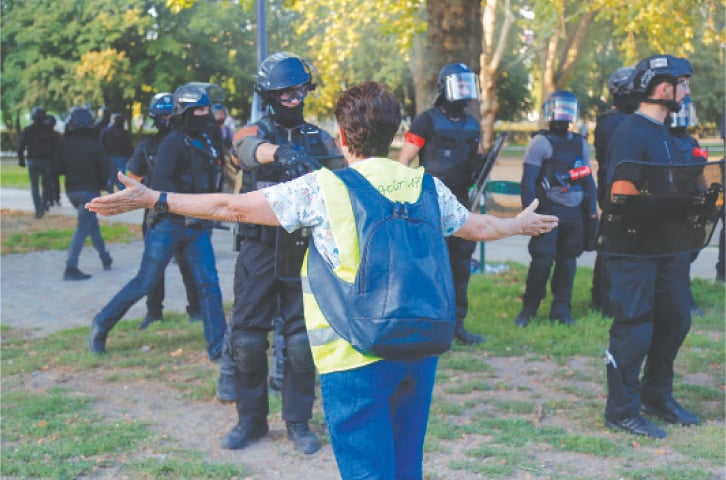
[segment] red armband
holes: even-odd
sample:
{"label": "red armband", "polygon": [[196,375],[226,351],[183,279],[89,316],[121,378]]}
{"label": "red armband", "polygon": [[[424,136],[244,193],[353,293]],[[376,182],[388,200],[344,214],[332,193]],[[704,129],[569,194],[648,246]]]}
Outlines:
{"label": "red armband", "polygon": [[422,148],[426,142],[424,138],[417,135],[409,131],[410,132],[406,132],[404,139],[405,139],[405,142],[412,144],[419,148]]}

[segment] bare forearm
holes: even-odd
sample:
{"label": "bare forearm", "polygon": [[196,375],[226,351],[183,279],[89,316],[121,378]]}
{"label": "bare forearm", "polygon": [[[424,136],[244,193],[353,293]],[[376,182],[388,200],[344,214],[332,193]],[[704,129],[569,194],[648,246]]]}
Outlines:
{"label": "bare forearm", "polygon": [[[244,194],[227,194],[223,193],[195,194],[167,193],[167,201],[170,212],[186,216],[228,222],[236,222],[253,223],[265,225],[280,225],[261,191],[256,191]],[[154,192],[157,199],[160,193]]]}
{"label": "bare forearm", "polygon": [[556,216],[536,214],[536,209],[539,201],[535,200],[514,218],[501,218],[486,214],[470,213],[463,227],[453,235],[463,238],[476,241],[491,241],[515,235],[525,235],[536,236],[548,232],[557,227],[558,221]]}
{"label": "bare forearm", "polygon": [[490,241],[508,237],[524,233],[522,222],[515,218],[500,218],[487,214],[478,214],[472,213],[463,228],[456,232],[455,235],[469,240],[480,241]]}
{"label": "bare forearm", "polygon": [[[264,195],[260,190],[245,194],[226,194],[222,193],[194,194],[168,193],[167,198],[169,212],[181,215],[218,221],[254,223],[264,225],[280,225]],[[99,214],[105,216],[115,215],[142,208],[152,209],[159,199],[161,192],[152,190],[126,176],[119,174],[121,180],[127,188],[112,195],[97,197],[87,204],[86,208]]]}

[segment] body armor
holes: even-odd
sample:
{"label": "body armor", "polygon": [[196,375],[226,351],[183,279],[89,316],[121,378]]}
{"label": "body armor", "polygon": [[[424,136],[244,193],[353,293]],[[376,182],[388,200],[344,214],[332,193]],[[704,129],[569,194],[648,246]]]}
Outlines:
{"label": "body armor", "polygon": [[[237,241],[252,240],[275,246],[276,257],[275,268],[277,278],[283,280],[299,280],[300,267],[309,241],[309,230],[304,228],[290,234],[281,228],[240,223],[237,230]],[[319,160],[321,164],[332,167],[331,160],[340,160],[339,156],[331,157],[326,146],[322,131],[314,125],[306,123],[291,129],[276,126],[271,117],[267,116],[258,122],[258,137],[277,145],[289,145],[305,151],[309,156]],[[273,162],[259,167],[253,170],[244,170],[241,193],[253,191],[289,180],[284,171],[277,163]]]}
{"label": "body armor", "polygon": [[560,136],[548,131],[538,132],[545,136],[552,146],[552,156],[543,160],[539,175],[536,181],[537,188],[536,193],[537,197],[541,199],[546,197],[553,202],[567,206],[577,206],[563,201],[562,194],[578,195],[580,199],[575,204],[581,203],[583,195],[582,185],[576,183],[571,185],[564,191],[565,185],[561,185],[559,178],[565,177],[571,169],[582,166],[583,145],[581,136],[571,132],[566,136]]}
{"label": "body armor", "polygon": [[471,157],[477,150],[480,137],[480,127],[474,118],[469,115],[464,116],[464,125],[453,121],[436,107],[427,111],[433,122],[434,135],[424,146],[419,153],[421,164],[425,168],[426,172],[442,180],[458,198],[462,195],[466,200],[466,191],[473,181],[472,176]]}

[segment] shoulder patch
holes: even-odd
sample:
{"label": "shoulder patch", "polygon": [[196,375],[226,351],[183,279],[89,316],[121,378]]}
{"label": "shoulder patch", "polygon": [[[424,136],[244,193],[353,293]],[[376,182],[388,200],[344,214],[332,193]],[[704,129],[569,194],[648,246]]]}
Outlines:
{"label": "shoulder patch", "polygon": [[251,136],[256,137],[258,130],[258,125],[248,125],[250,126],[245,126],[240,129],[234,134],[233,141],[235,144],[239,141],[245,137]]}

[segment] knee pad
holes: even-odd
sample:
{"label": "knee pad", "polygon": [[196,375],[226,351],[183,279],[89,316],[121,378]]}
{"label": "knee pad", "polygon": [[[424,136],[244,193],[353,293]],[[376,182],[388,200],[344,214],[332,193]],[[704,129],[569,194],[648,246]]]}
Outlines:
{"label": "knee pad", "polygon": [[242,372],[250,374],[258,372],[266,367],[268,342],[266,334],[262,333],[234,332],[230,332],[229,345],[231,356],[238,369]]}
{"label": "knee pad", "polygon": [[304,374],[314,373],[314,364],[308,338],[305,332],[294,334],[286,337],[287,363],[290,368],[299,373],[306,373]]}

